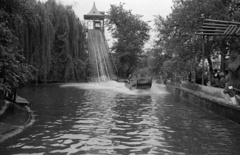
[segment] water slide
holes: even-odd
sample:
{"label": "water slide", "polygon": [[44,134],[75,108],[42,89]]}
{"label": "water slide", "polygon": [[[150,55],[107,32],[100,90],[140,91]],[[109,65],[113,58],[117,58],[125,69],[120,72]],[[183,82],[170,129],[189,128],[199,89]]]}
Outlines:
{"label": "water slide", "polygon": [[108,45],[106,41],[105,37],[101,30],[93,29],[89,30],[88,31],[88,41],[89,61],[89,66],[90,76],[91,80],[98,81],[98,82],[102,81],[111,80],[117,80],[117,76],[116,75],[117,71],[114,63],[110,55]]}

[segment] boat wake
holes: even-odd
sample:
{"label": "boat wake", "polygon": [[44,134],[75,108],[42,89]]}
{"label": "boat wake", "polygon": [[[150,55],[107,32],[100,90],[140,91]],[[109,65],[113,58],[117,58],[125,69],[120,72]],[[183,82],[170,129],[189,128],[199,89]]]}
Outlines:
{"label": "boat wake", "polygon": [[109,81],[107,82],[102,82],[96,83],[98,82],[88,83],[69,83],[61,85],[61,87],[75,87],[80,89],[91,90],[110,90],[119,93],[127,94],[132,95],[140,95],[147,94],[145,95],[156,94],[168,94],[169,92],[165,89],[165,85],[154,83],[152,83],[152,87],[149,89],[138,89],[132,90],[128,89],[125,85],[125,83],[113,81]]}

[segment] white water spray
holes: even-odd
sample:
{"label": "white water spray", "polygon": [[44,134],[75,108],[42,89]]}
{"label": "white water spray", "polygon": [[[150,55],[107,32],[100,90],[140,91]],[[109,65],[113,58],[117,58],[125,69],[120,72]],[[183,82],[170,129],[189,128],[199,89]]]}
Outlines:
{"label": "white water spray", "polygon": [[69,83],[61,85],[61,87],[75,87],[80,89],[91,90],[111,90],[115,92],[120,93],[132,95],[141,95],[146,94],[144,95],[157,94],[167,94],[170,92],[167,92],[164,85],[155,83],[153,81],[151,89],[138,89],[132,90],[128,89],[125,85],[125,83],[113,81],[108,81],[106,82],[102,82],[96,83],[98,82],[86,83]]}

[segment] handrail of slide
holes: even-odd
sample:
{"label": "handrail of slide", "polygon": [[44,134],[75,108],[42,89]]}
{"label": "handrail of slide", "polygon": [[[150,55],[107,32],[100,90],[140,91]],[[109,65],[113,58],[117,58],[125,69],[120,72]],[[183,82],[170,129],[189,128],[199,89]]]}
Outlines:
{"label": "handrail of slide", "polygon": [[[106,59],[104,55],[103,50],[102,44],[100,44],[101,50],[100,50],[102,55],[102,59],[103,58],[106,71],[108,79],[110,79],[108,68],[106,62],[106,60],[104,59]],[[99,40],[101,41],[101,37],[99,34]],[[100,33],[101,33],[101,32],[100,31]],[[103,42],[101,42],[101,43],[102,43]]]}
{"label": "handrail of slide", "polygon": [[117,66],[116,65],[114,61],[113,62],[113,58],[110,52],[110,49],[108,43],[104,34],[103,33],[104,40],[109,54],[111,58],[112,62],[114,65],[116,72],[118,72]]}
{"label": "handrail of slide", "polygon": [[[97,57],[95,49],[95,48],[94,44],[93,46],[95,53],[95,59],[97,68],[98,80],[100,82],[99,69],[98,68]],[[92,32],[90,30],[90,36],[92,37],[90,37],[93,43],[93,41]]]}

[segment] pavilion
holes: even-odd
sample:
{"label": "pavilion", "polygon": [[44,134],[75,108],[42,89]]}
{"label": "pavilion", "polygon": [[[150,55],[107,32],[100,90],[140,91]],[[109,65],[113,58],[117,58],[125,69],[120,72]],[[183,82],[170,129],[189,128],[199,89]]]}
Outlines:
{"label": "pavilion", "polygon": [[84,20],[87,20],[87,25],[88,29],[99,29],[103,31],[104,31],[104,24],[105,12],[101,11],[98,11],[96,7],[95,2],[94,2],[93,6],[89,13],[84,15]]}

